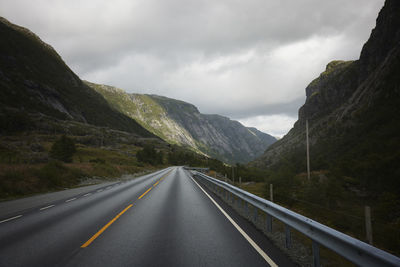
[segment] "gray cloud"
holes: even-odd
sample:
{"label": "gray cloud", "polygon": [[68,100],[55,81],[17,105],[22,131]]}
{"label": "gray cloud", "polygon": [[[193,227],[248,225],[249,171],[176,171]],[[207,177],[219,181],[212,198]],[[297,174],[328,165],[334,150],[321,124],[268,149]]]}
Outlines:
{"label": "gray cloud", "polygon": [[[196,104],[203,113],[217,113],[259,125],[252,125],[268,130],[268,123],[278,123],[278,119],[268,120],[262,125],[262,118],[280,115],[296,119],[298,109],[304,101],[304,89],[310,81],[318,75],[329,61],[335,59],[354,59],[358,57],[363,43],[367,40],[384,0],[338,0],[330,1],[308,0],[250,0],[246,1],[232,0],[189,0],[185,1],[139,0],[90,1],[2,0],[0,4],[0,15],[35,32],[45,41],[51,44],[78,75],[87,80],[117,86],[130,92],[153,93],[181,99]],[[279,134],[289,130],[286,123]],[[278,130],[277,125],[271,125],[270,129]]]}

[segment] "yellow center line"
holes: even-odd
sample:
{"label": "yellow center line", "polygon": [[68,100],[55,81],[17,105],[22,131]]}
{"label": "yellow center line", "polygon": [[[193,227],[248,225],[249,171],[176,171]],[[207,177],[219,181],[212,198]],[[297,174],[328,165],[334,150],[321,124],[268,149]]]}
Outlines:
{"label": "yellow center line", "polygon": [[85,248],[88,246],[100,235],[113,223],[124,213],[130,208],[134,205],[132,204],[131,204],[128,206],[115,217],[109,222],[104,226],[94,235],[87,241],[81,246],[81,248]]}
{"label": "yellow center line", "polygon": [[[94,235],[87,241],[81,246],[81,248],[85,248],[87,247],[99,236],[112,224],[122,215],[130,208],[134,205],[132,204],[131,204],[128,206],[115,217],[104,226]],[[172,170],[170,170],[167,174],[160,178],[153,186],[155,186],[162,180],[167,176],[169,175]],[[140,199],[146,195],[153,187],[151,187],[145,191],[138,199]]]}
{"label": "yellow center line", "polygon": [[159,179],[153,186],[154,187],[155,186],[160,182],[172,172],[172,170],[170,170],[170,171]]}
{"label": "yellow center line", "polygon": [[146,195],[152,188],[151,186],[150,188],[143,193],[138,199],[140,199]]}

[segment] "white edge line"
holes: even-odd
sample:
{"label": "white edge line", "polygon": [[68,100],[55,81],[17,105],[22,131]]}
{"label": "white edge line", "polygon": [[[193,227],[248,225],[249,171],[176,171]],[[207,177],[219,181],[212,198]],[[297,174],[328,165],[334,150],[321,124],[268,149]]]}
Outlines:
{"label": "white edge line", "polygon": [[43,210],[51,208],[55,206],[56,205],[48,205],[50,206],[43,207],[38,210]]}
{"label": "white edge line", "polygon": [[98,190],[97,191],[97,192],[101,192],[105,189],[100,189]]}
{"label": "white edge line", "polygon": [[91,195],[93,193],[88,193],[84,195],[82,196],[85,197]]}
{"label": "white edge line", "polygon": [[252,246],[264,259],[271,267],[277,267],[278,265],[260,248],[246,233],[219,205],[202,187],[191,177],[191,178],[200,189],[204,192],[206,196],[208,196],[211,200],[217,207],[225,216],[234,226],[243,236]]}
{"label": "white edge line", "polygon": [[71,198],[73,199],[69,199],[64,202],[68,202],[76,200],[76,198]]}
{"label": "white edge line", "polygon": [[22,215],[18,215],[13,217],[0,221],[0,223],[2,223],[16,219],[22,217]]}

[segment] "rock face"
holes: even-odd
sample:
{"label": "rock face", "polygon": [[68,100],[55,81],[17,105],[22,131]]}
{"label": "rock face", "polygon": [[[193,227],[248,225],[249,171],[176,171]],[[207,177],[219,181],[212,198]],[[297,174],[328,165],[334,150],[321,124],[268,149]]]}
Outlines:
{"label": "rock face", "polygon": [[132,119],[112,109],[102,96],[81,81],[78,76],[73,73],[53,48],[27,29],[15,25],[0,17],[0,121],[1,127],[0,132],[7,131],[7,126],[20,123],[12,118],[17,114],[23,114],[24,119],[34,114],[41,114],[62,120],[72,120],[80,122],[129,132],[140,136],[155,137]]}
{"label": "rock face", "polygon": [[360,59],[355,61],[334,61],[328,64],[325,71],[306,87],[306,102],[299,110],[299,118],[288,134],[271,146],[267,150],[261,157],[251,164],[265,168],[280,164],[285,160],[297,161],[300,171],[305,171],[305,124],[308,119],[310,128],[311,158],[311,169],[329,169],[340,168],[344,175],[359,177],[373,183],[377,181],[387,181],[388,186],[399,183],[397,178],[400,173],[399,165],[400,155],[400,140],[399,136],[400,124],[400,1],[394,0],[387,0],[378,17],[376,26],[361,52]]}
{"label": "rock face", "polygon": [[155,95],[129,94],[120,89],[114,87],[103,85],[99,85],[87,82],[87,84],[102,94],[109,103],[121,112],[133,118],[147,129],[170,143],[182,145],[186,146],[196,151],[219,159],[226,162],[236,163],[237,162],[243,163],[254,159],[262,154],[269,145],[276,141],[274,137],[261,132],[254,128],[247,128],[238,122],[219,115],[213,115],[201,114],[195,106],[186,102]]}

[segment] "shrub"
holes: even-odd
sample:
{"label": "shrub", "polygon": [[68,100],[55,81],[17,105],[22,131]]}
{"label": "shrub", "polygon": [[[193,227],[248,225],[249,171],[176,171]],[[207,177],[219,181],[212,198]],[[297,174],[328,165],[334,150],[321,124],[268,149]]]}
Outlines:
{"label": "shrub", "polygon": [[73,140],[63,135],[52,145],[50,152],[50,157],[65,162],[72,162],[72,157],[75,152],[76,152],[76,148]]}
{"label": "shrub", "polygon": [[153,165],[162,164],[163,162],[163,154],[161,151],[159,152],[158,153],[152,145],[146,145],[142,150],[138,151],[136,155],[139,162],[143,162],[148,163]]}
{"label": "shrub", "polygon": [[36,171],[36,175],[39,179],[38,187],[40,187],[42,192],[45,189],[52,189],[71,186],[78,183],[80,177],[84,176],[84,174],[81,170],[73,168],[68,167],[57,161],[52,161]]}

